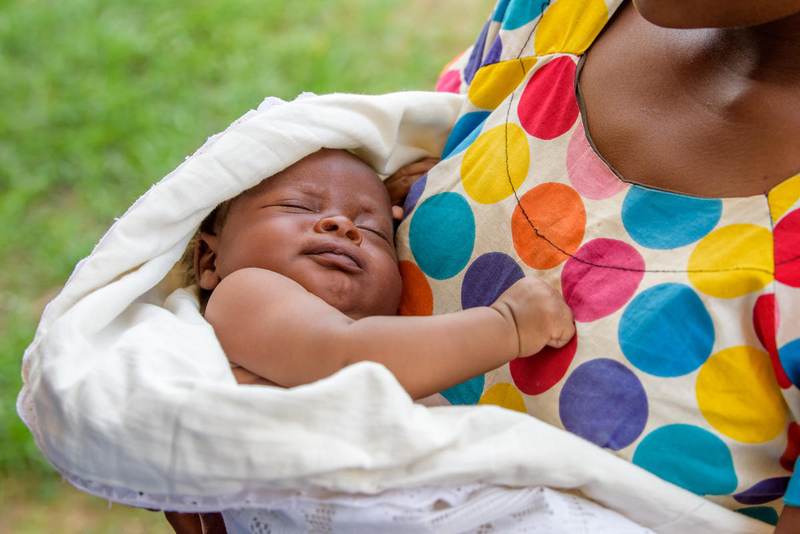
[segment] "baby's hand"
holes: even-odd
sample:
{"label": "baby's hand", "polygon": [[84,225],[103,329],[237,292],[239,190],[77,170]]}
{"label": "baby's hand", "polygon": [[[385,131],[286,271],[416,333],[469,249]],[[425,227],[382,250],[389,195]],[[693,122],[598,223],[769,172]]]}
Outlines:
{"label": "baby's hand", "polygon": [[526,357],[539,352],[547,345],[556,348],[566,345],[576,332],[571,311],[560,294],[549,285],[535,278],[527,277],[518,281],[502,294],[491,306],[502,314],[515,329],[518,337],[519,345],[518,357]]}

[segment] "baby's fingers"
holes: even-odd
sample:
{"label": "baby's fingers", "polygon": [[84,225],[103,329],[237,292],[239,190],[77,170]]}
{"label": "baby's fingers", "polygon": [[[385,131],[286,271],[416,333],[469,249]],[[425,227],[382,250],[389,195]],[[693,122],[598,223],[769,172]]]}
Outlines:
{"label": "baby's fingers", "polygon": [[575,326],[574,322],[570,322],[561,332],[555,335],[548,341],[547,345],[554,348],[560,348],[568,344],[574,336],[576,332]]}

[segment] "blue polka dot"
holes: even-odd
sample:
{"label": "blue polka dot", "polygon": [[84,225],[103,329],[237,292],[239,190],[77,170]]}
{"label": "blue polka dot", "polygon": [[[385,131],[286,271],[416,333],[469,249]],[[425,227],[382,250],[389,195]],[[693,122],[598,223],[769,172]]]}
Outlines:
{"label": "blue polka dot", "polygon": [[500,0],[497,4],[494,12],[492,18],[493,21],[498,22],[502,22],[506,14],[510,0]]}
{"label": "blue polka dot", "polygon": [[463,71],[464,78],[467,84],[471,83],[478,69],[482,63],[486,41],[490,24],[490,21],[487,21],[473,46],[468,62]]}
{"label": "blue polka dot", "polygon": [[624,200],[621,213],[624,226],[629,235],[639,244],[648,248],[661,250],[672,249],[693,243],[708,234],[718,224],[722,211],[722,203],[720,199],[711,199],[691,197],[655,190],[633,185],[629,190]]}
{"label": "blue polka dot", "polygon": [[484,111],[466,113],[458,120],[454,126],[443,150],[441,157],[442,160],[459,153],[465,150],[480,135],[483,125],[490,114],[490,112]]}
{"label": "blue polka dot", "polygon": [[766,506],[756,506],[754,507],[743,508],[735,510],[737,512],[752,518],[763,522],[773,526],[777,525],[779,514],[774,508]]}
{"label": "blue polka dot", "polygon": [[548,4],[546,1],[539,2],[528,0],[500,0],[493,16],[494,22],[502,22],[502,28],[506,30],[514,30],[530,22],[540,15]]}
{"label": "blue polka dot", "polygon": [[643,431],[648,417],[648,400],[642,384],[633,372],[618,362],[610,359],[598,359],[584,363],[572,372],[562,389],[559,400],[559,412],[562,423],[565,429],[603,447],[613,450],[619,450],[633,443]]}
{"label": "blue polka dot", "polygon": [[786,344],[778,350],[780,362],[787,376],[794,385],[800,385],[800,338],[799,338]]}
{"label": "blue polka dot", "polygon": [[440,392],[452,405],[473,405],[478,403],[482,394],[484,386],[485,374],[479,376]]}
{"label": "blue polka dot", "polygon": [[404,212],[403,215],[403,221],[410,215],[424,191],[427,181],[428,174],[426,172],[420,179],[413,183],[409,190],[403,205]]}
{"label": "blue polka dot", "polygon": [[409,230],[409,244],[417,264],[427,276],[438,280],[448,279],[459,273],[467,264],[473,250],[476,230],[474,216],[468,203],[460,194],[447,192],[435,195],[427,199],[417,208],[411,219]]}
{"label": "blue polka dot", "polygon": [[466,309],[474,307],[491,305],[501,294],[517,281],[524,277],[524,273],[517,263],[508,255],[497,252],[482,255],[472,262],[464,277],[461,293],[462,308]]}
{"label": "blue polka dot", "polygon": [[710,356],[715,336],[713,322],[701,300],[692,289],[682,284],[668,283],[649,288],[632,300],[623,313],[618,330],[619,343],[625,357],[637,368],[652,375],[663,377],[673,377],[687,374],[699,368]]}
{"label": "blue polka dot", "polygon": [[723,441],[706,430],[690,425],[676,424],[662,427],[650,433],[639,444],[633,457],[633,463],[674,484],[700,495],[726,495],[735,491],[738,481],[734,468],[731,453]]}

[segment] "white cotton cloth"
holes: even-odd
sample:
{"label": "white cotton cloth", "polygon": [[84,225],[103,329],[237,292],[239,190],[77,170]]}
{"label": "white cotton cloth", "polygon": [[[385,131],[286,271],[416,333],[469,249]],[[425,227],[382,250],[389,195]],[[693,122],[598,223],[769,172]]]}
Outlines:
{"label": "white cotton cloth", "polygon": [[[297,510],[330,505],[351,523],[363,518],[362,530],[390,532],[382,521],[401,509],[404,518],[414,511],[441,526],[441,506],[470,512],[441,532],[476,532],[489,516],[496,525],[513,525],[516,517],[532,507],[547,512],[540,496],[551,495],[549,508],[580,509],[573,497],[537,487],[567,490],[599,504],[611,515],[663,534],[770,532],[765,524],[729,511],[671,484],[582,439],[523,414],[493,406],[426,407],[413,403],[389,371],[375,363],[361,362],[317,383],[291,389],[237,385],[210,325],[201,317],[194,293],[174,287],[170,273],[200,222],[215,206],[322,147],[350,149],[385,174],[422,157],[440,154],[465,97],[449,94],[410,92],[379,96],[345,95],[309,96],[284,105],[272,99],[215,137],[144,195],[111,228],[88,258],[80,262],[60,295],[46,308],[34,340],[23,357],[23,386],[17,408],[47,459],[72,483],[88,492],[130,505],[186,511],[230,510],[225,519],[247,523],[253,514],[277,514],[288,521]],[[361,514],[357,505],[371,498],[375,514]],[[466,494],[456,488],[478,484]]]}

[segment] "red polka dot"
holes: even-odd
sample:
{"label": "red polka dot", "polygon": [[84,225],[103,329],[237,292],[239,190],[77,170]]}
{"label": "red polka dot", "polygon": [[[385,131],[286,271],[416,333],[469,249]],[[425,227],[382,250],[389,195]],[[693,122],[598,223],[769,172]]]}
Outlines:
{"label": "red polka dot", "polygon": [[774,229],[775,278],[780,282],[793,287],[800,287],[800,208],[782,218]]}
{"label": "red polka dot", "polygon": [[644,275],[645,261],[635,248],[625,242],[609,239],[595,239],[583,245],[565,265],[561,275],[563,296],[572,310],[576,321],[590,322],[612,314],[623,306],[632,298]]}
{"label": "red polka dot", "polygon": [[796,422],[789,423],[787,436],[788,440],[785,451],[780,459],[780,465],[787,471],[794,472],[796,461],[800,453],[800,428]]}
{"label": "red polka dot", "polygon": [[573,126],[579,114],[579,109],[574,90],[576,66],[573,60],[567,56],[562,56],[553,60],[534,73],[523,92],[517,110],[520,122],[527,133],[539,139],[548,140],[561,136]]}
{"label": "red polka dot", "polygon": [[417,265],[409,261],[402,261],[398,263],[403,284],[401,300],[399,307],[399,314],[405,316],[427,316],[432,315],[433,309],[433,295],[428,281],[425,275]]}
{"label": "red polka dot", "polygon": [[437,82],[435,90],[438,92],[449,92],[458,94],[460,92],[461,80],[459,71],[452,70],[444,73],[442,75]]}
{"label": "red polka dot", "polygon": [[537,395],[545,392],[557,384],[565,375],[576,353],[578,333],[572,339],[567,345],[559,349],[546,347],[537,354],[524,358],[515,359],[510,362],[510,372],[515,385],[519,390],[528,395]]}
{"label": "red polka dot", "polygon": [[775,335],[776,333],[778,311],[776,307],[775,298],[774,294],[767,294],[759,297],[756,302],[753,312],[753,324],[758,338],[770,356],[772,365],[777,381],[781,388],[786,389],[792,385],[781,364],[779,357]]}

